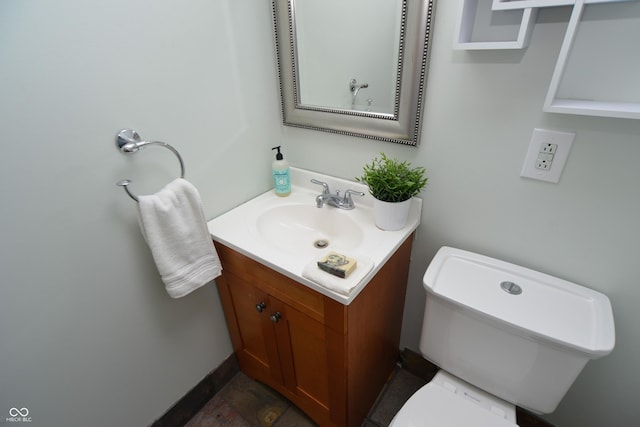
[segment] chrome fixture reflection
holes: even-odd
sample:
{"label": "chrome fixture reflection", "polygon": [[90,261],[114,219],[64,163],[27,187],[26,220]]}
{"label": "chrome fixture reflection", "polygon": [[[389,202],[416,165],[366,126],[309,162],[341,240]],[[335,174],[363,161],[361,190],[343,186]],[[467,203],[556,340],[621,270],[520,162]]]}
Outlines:
{"label": "chrome fixture reflection", "polygon": [[352,94],[352,102],[351,104],[353,108],[356,104],[357,96],[360,89],[368,88],[369,87],[368,83],[366,83],[358,84],[356,79],[354,78],[350,80],[350,82],[349,87]]}

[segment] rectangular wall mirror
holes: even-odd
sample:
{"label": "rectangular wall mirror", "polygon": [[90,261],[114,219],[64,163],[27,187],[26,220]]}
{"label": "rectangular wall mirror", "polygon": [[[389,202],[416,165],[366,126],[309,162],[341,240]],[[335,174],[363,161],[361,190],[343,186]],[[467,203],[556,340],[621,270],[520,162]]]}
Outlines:
{"label": "rectangular wall mirror", "polygon": [[286,125],[416,146],[419,141],[430,49],[430,38],[434,16],[435,0],[272,0],[283,122]]}

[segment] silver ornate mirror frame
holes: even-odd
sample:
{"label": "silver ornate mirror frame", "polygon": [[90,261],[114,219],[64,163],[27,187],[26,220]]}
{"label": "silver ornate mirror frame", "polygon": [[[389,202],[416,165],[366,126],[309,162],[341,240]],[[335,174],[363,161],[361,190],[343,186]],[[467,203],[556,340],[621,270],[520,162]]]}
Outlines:
{"label": "silver ornate mirror frame", "polygon": [[282,117],[285,125],[415,146],[419,143],[429,56],[430,50],[430,35],[432,30],[436,0],[402,0],[402,20],[394,112],[389,114],[311,106],[300,104],[298,76],[295,11],[295,0],[272,0],[272,6],[281,99]]}

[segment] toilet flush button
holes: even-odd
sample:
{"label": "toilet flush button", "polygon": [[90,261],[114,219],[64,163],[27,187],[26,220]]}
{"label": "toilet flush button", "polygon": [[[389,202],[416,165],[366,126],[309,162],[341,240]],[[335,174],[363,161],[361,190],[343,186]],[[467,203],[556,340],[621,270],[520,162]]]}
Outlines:
{"label": "toilet flush button", "polygon": [[500,283],[500,287],[506,292],[513,295],[518,295],[522,293],[522,289],[520,286],[513,282],[509,281],[504,281]]}

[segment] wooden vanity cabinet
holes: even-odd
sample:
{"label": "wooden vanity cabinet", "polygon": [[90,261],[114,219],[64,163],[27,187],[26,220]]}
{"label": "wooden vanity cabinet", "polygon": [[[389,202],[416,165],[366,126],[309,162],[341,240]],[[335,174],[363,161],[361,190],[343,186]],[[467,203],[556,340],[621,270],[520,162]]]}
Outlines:
{"label": "wooden vanity cabinet", "polygon": [[215,244],[224,269],[222,275],[216,281],[234,349],[242,371],[252,378],[266,384],[279,392],[321,426],[360,426],[371,408],[396,364],[399,352],[399,343],[412,241],[412,234],[407,239],[359,295],[348,305],[344,305],[305,286],[217,242]]}

